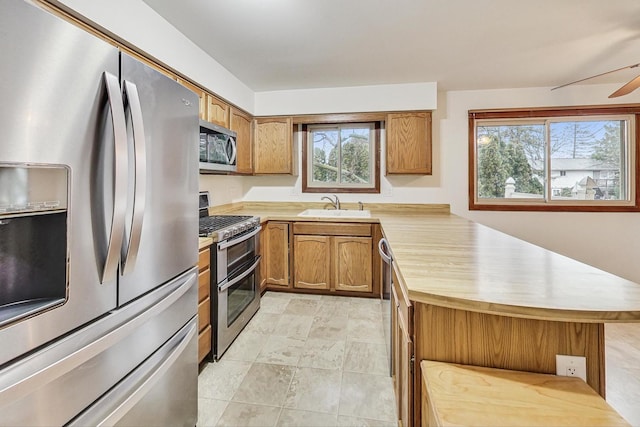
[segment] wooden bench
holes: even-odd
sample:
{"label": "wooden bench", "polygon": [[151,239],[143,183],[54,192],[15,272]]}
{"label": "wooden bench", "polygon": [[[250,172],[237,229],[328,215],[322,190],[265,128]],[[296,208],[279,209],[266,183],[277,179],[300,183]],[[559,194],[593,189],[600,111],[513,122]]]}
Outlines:
{"label": "wooden bench", "polygon": [[425,360],[420,363],[422,378],[422,427],[463,426],[630,426],[606,401],[584,382],[578,378],[446,363]]}

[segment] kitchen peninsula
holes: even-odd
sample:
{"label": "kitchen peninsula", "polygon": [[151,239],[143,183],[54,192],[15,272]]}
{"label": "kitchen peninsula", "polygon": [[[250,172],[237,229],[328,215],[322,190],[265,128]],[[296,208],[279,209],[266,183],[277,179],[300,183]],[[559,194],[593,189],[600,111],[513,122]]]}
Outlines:
{"label": "kitchen peninsula", "polygon": [[[556,374],[555,354],[586,356],[587,382],[601,397],[605,395],[605,347],[604,324],[610,322],[640,322],[640,285],[462,218],[449,214],[447,207],[425,205],[369,205],[372,218],[347,219],[341,217],[339,222],[379,222],[393,254],[395,277],[401,292],[408,296],[406,348],[415,361],[407,371],[406,396],[398,396],[406,401],[405,416],[419,424],[421,395],[419,363],[422,359],[535,372]],[[236,213],[258,215],[265,221],[337,221],[330,218],[304,218],[296,215],[310,206],[303,204],[247,203],[234,207]]]}

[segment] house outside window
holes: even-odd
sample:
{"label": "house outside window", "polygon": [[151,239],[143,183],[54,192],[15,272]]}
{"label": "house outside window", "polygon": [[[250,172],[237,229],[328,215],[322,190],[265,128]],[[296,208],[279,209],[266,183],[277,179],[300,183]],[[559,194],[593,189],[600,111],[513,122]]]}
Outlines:
{"label": "house outside window", "polygon": [[636,123],[640,108],[614,106],[570,109],[518,111],[514,110],[470,112],[470,205],[470,209],[496,210],[637,211],[640,205],[636,194],[637,176],[635,171],[637,151]]}

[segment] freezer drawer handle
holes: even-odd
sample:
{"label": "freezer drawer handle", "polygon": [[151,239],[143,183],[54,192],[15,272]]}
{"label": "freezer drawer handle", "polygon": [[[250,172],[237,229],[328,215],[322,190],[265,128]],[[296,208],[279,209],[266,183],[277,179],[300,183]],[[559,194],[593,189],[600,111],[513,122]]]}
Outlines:
{"label": "freezer drawer handle", "polygon": [[101,277],[101,283],[115,280],[118,264],[120,260],[120,251],[124,234],[127,194],[127,169],[128,165],[127,154],[127,139],[124,109],[118,78],[105,71],[103,75],[108,96],[108,100],[111,111],[112,122],[114,134],[114,175],[113,190],[114,194],[112,218],[103,271]]}
{"label": "freezer drawer handle", "polygon": [[[109,394],[99,400],[84,414],[71,422],[68,426],[84,426],[88,425],[103,426],[112,426],[117,424],[153,387],[167,372],[183,353],[197,332],[197,324],[193,321],[189,323],[170,340],[159,353],[155,354],[142,368],[135,371],[119,385],[114,389],[112,394],[119,394],[126,397],[115,400]],[[166,351],[166,347],[173,347]],[[162,354],[163,350],[169,354]]]}
{"label": "freezer drawer handle", "polygon": [[135,168],[134,195],[131,228],[127,245],[123,244],[122,249],[121,257],[123,268],[122,275],[126,275],[134,269],[141,239],[142,227],[146,201],[146,142],[142,111],[137,86],[133,83],[125,80],[123,90],[125,103],[128,103],[132,119]]}

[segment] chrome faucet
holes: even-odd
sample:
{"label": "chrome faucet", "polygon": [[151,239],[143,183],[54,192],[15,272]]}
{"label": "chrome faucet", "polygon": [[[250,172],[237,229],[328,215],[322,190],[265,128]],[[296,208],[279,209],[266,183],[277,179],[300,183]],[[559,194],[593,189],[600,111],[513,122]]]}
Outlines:
{"label": "chrome faucet", "polygon": [[337,195],[334,194],[335,200],[334,200],[329,196],[324,196],[320,199],[322,200],[326,199],[330,201],[334,208],[334,209],[339,210],[340,210],[340,202]]}
{"label": "chrome faucet", "polygon": [[358,203],[359,209],[361,212],[363,209],[363,203],[360,201],[356,202]]}

